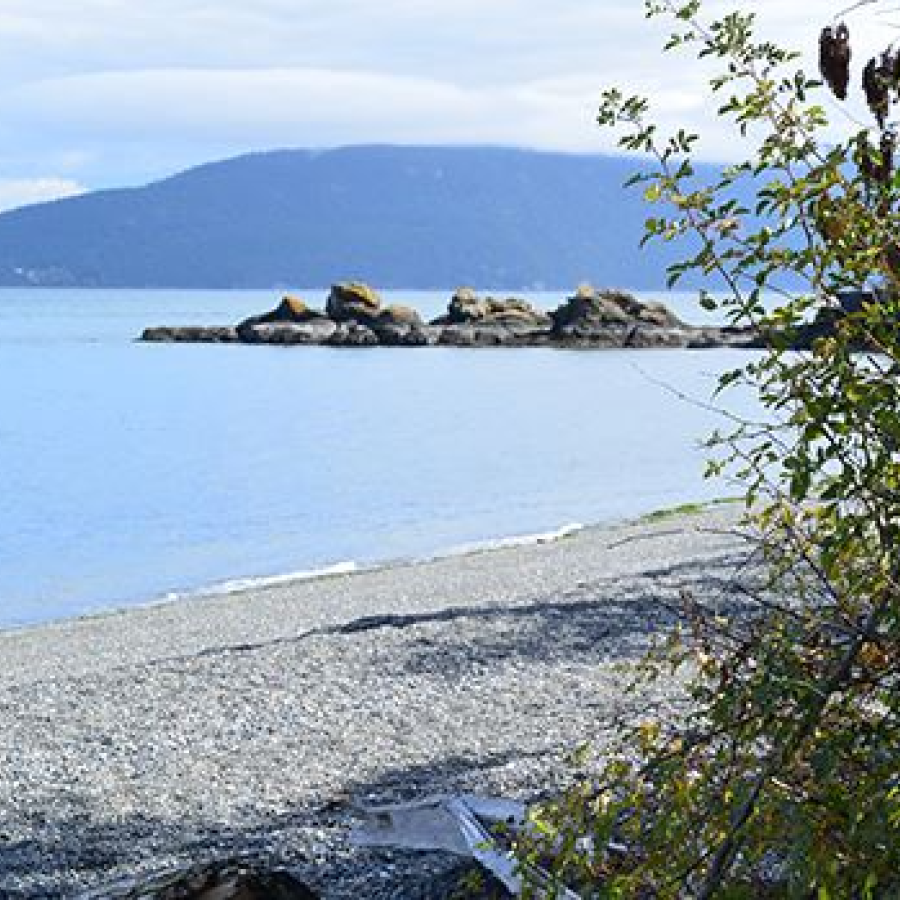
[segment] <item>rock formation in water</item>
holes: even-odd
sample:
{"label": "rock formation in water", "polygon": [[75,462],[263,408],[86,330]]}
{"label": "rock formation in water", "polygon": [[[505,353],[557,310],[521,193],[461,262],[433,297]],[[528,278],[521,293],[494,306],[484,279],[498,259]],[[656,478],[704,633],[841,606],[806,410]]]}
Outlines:
{"label": "rock formation in water", "polygon": [[751,329],[723,328],[695,328],[683,322],[661,303],[641,301],[629,293],[615,290],[599,290],[585,284],[552,313],[542,312],[523,299],[482,297],[469,288],[459,288],[450,299],[446,314],[426,324],[415,309],[399,305],[384,306],[378,294],[366,284],[352,282],[333,285],[323,312],[309,308],[301,299],[286,295],[274,310],[242,321],[234,328],[171,327],[147,328],[142,335],[142,341],[171,342],[240,342],[249,344],[351,346],[543,347],[580,349],[676,347],[695,348],[724,347],[759,347],[760,335]]}

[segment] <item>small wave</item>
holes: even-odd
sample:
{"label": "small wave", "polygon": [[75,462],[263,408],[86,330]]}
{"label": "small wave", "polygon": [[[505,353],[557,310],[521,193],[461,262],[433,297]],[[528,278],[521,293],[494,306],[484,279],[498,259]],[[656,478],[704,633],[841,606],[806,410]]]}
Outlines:
{"label": "small wave", "polygon": [[363,566],[353,561],[345,561],[315,569],[303,570],[268,576],[242,578],[213,583],[200,588],[182,591],[173,591],[142,605],[147,606],[165,605],[187,600],[233,594],[279,586],[288,584],[405,565],[518,547],[525,547],[555,542],[583,531],[587,526],[580,523],[571,523],[550,531],[490,539],[458,545],[420,557],[403,557],[372,562]]}
{"label": "small wave", "polygon": [[215,596],[238,593],[250,590],[273,587],[294,582],[315,580],[340,575],[351,574],[360,570],[358,564],[352,561],[346,561],[315,569],[304,570],[276,575],[237,579],[220,582],[192,591],[167,593],[161,602],[174,602],[191,598]]}
{"label": "small wave", "polygon": [[551,531],[526,534],[492,539],[460,545],[443,552],[435,554],[432,558],[450,557],[518,547],[523,547],[555,542],[576,534],[588,527],[580,523],[571,523]]}

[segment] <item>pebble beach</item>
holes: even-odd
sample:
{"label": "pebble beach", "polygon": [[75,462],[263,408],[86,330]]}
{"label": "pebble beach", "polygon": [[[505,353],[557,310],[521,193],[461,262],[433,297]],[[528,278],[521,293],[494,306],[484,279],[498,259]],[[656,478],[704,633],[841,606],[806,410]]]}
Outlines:
{"label": "pebble beach", "polygon": [[79,897],[83,892],[133,882],[149,874],[207,859],[248,856],[291,869],[329,900],[438,897],[442,880],[459,862],[442,854],[355,850],[347,838],[357,807],[462,790],[529,801],[551,794],[571,776],[568,754],[587,738],[601,745],[623,723],[645,714],[677,714],[680,685],[671,681],[640,697],[626,692],[630,666],[674,619],[671,607],[686,589],[710,603],[726,603],[750,553],[737,525],[742,507],[732,504],[612,526],[586,529],[561,539],[174,602],[0,633],[0,897]]}

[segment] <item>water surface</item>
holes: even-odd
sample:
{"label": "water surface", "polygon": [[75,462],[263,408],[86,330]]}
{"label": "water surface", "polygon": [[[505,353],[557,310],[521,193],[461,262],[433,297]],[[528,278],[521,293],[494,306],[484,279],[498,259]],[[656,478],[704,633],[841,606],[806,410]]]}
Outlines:
{"label": "water surface", "polygon": [[[718,373],[746,357],[739,351],[610,351],[280,348],[221,345],[140,344],[133,339],[152,324],[226,324],[274,305],[273,292],[75,291],[0,290],[0,625],[21,624],[138,602],[231,580],[315,569],[351,559],[359,564],[427,555],[491,539],[552,530],[569,523],[605,522],[728,492],[728,486],[704,481],[698,441],[718,423],[711,413],[674,397],[673,390],[709,400]],[[449,293],[395,292],[385,299],[414,304],[430,316],[443,310]],[[674,295],[667,302],[696,322],[691,296]],[[544,306],[557,305],[558,293],[533,298]]]}

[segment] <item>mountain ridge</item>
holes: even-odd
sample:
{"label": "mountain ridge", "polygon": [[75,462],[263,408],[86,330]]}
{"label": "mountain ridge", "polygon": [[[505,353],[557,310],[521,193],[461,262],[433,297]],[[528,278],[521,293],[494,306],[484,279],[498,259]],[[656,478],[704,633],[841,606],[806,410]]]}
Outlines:
{"label": "mountain ridge", "polygon": [[441,288],[464,283],[499,289],[555,289],[585,282],[658,288],[673,257],[671,247],[638,248],[647,209],[638,192],[621,187],[641,163],[633,158],[494,147],[359,145],[328,150],[280,149],[206,163],[141,187],[114,188],[16,209],[0,215],[0,286],[211,288],[263,288],[362,279],[384,288]]}

